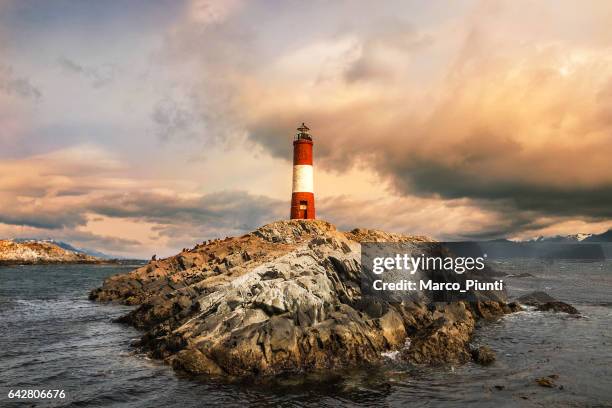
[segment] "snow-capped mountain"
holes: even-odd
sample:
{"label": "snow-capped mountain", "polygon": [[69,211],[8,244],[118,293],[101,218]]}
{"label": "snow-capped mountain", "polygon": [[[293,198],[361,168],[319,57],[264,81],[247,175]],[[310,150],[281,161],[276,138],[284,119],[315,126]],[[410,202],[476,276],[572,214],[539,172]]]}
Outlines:
{"label": "snow-capped mountain", "polygon": [[536,242],[581,242],[588,238],[592,237],[594,234],[580,233],[575,234],[565,235],[557,235],[548,237],[540,236],[534,239],[533,241]]}
{"label": "snow-capped mountain", "polygon": [[612,230],[608,230],[608,231],[601,234],[595,234],[581,233],[566,235],[558,235],[546,237],[542,236],[533,239],[526,242],[551,242],[566,243],[589,242],[612,242]]}

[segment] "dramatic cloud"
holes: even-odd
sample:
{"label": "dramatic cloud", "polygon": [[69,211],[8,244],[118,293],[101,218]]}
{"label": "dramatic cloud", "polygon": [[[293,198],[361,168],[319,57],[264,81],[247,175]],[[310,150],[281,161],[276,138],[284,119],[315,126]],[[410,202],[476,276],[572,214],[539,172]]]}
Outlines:
{"label": "dramatic cloud", "polygon": [[[469,62],[477,67],[453,72],[453,79],[430,104],[425,101],[407,107],[403,100],[411,99],[409,86],[403,87],[388,81],[372,96],[372,84],[368,91],[355,88],[353,99],[351,86],[339,84],[340,93],[347,93],[347,99],[336,102],[309,100],[304,106],[287,107],[279,102],[289,98],[290,92],[282,88],[262,99],[272,106],[260,108],[261,116],[255,116],[250,125],[252,138],[279,156],[289,157],[286,145],[280,143],[281,128],[298,121],[300,115],[309,118],[317,134],[317,153],[319,162],[330,168],[342,170],[354,163],[365,163],[391,181],[399,194],[437,195],[447,198],[470,198],[496,200],[512,200],[519,209],[544,211],[560,215],[607,217],[612,216],[612,173],[609,159],[612,155],[611,124],[606,113],[612,111],[611,101],[602,97],[608,93],[612,74],[612,61],[608,55],[596,54],[573,66],[571,73],[565,75],[558,65],[559,56],[555,50],[532,50],[533,54],[522,60],[511,60],[489,66],[485,58]],[[400,88],[407,94],[397,94]],[[290,119],[278,120],[283,115]]]}
{"label": "dramatic cloud", "polygon": [[145,256],[167,254],[207,238],[244,233],[268,221],[286,217],[291,183],[291,131],[304,120],[313,130],[315,141],[315,182],[318,215],[346,229],[361,226],[432,236],[439,239],[513,237],[560,233],[600,232],[612,226],[612,35],[610,2],[590,2],[579,7],[570,2],[487,1],[414,4],[390,0],[381,8],[369,2],[279,2],[200,0],[169,2],[132,1],[128,3],[89,2],[78,7],[61,2],[0,1],[0,233],[6,236],[58,237],[109,251]]}
{"label": "dramatic cloud", "polygon": [[161,235],[177,236],[185,227],[191,232],[196,231],[203,237],[219,236],[217,234],[242,233],[250,231],[264,224],[283,217],[286,211],[284,202],[263,196],[256,196],[240,191],[222,191],[202,196],[192,197],[182,197],[174,195],[158,194],[140,192],[131,194],[116,194],[103,196],[97,203],[92,203],[88,206],[89,210],[97,214],[113,217],[140,219],[161,225],[156,229]]}
{"label": "dramatic cloud", "polygon": [[[112,240],[111,236],[89,235],[86,229],[100,216],[115,219],[146,224],[157,238],[163,238],[174,249],[180,245],[189,246],[204,239],[248,232],[266,223],[286,216],[286,202],[241,191],[219,191],[208,194],[181,193],[170,188],[161,188],[161,184],[153,180],[138,180],[125,176],[125,167],[105,151],[88,146],[52,152],[24,159],[0,161],[0,224],[26,228],[29,236],[35,236],[73,238],[84,244],[96,242],[100,248],[111,249],[116,252],[125,243],[124,253],[138,246],[138,240]],[[181,186],[170,181],[169,186]]]}
{"label": "dramatic cloud", "polygon": [[[506,2],[478,7],[462,21],[423,29],[391,17],[354,29],[348,24],[322,38],[323,27],[286,40],[296,48],[273,51],[261,42],[270,32],[283,27],[282,21],[256,33],[246,20],[254,11],[247,6],[218,24],[204,28],[186,25],[169,41],[191,51],[189,44],[203,44],[202,52],[191,55],[209,75],[202,92],[207,93],[211,84],[233,94],[226,105],[234,106],[232,120],[242,124],[250,139],[278,158],[291,158],[291,145],[286,142],[287,130],[305,119],[315,131],[317,164],[320,168],[342,172],[359,163],[388,180],[395,194],[448,199],[469,198],[517,217],[513,225],[535,224],[542,215],[607,219],[612,216],[612,138],[612,96],[612,54],[607,44],[585,41],[551,18],[549,7],[537,7],[533,12],[551,26],[539,32],[538,19],[517,20],[522,7]],[[592,19],[591,35],[612,38],[612,29],[593,13],[606,11],[584,8],[576,11],[582,20]],[[279,10],[282,19],[299,21],[303,9]],[[325,21],[322,10],[311,8],[304,14],[317,24],[314,15]],[[262,56],[256,65],[244,64],[245,57]],[[233,29],[254,34],[246,42]],[[361,14],[360,8],[355,6],[354,14]],[[223,43],[223,53],[216,46]]]}

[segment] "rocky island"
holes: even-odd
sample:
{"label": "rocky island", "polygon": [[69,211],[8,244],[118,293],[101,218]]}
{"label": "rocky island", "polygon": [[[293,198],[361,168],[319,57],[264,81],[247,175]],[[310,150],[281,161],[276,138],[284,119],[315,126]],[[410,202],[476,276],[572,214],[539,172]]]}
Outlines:
{"label": "rocky island", "polygon": [[139,306],[119,320],[146,331],[137,345],[154,358],[162,359],[178,370],[192,374],[219,377],[247,377],[374,364],[382,361],[384,353],[397,351],[401,359],[413,364],[461,364],[471,359],[486,364],[495,358],[487,347],[472,348],[470,342],[478,319],[491,319],[519,309],[518,304],[509,304],[497,294],[470,302],[443,303],[430,301],[393,303],[362,295],[360,285],[360,242],[428,242],[426,237],[410,236],[363,229],[341,232],[331,224],[318,220],[293,220],[271,223],[243,236],[205,242],[166,259],[154,260],[130,273],[112,276],[90,294],[90,299],[103,302],[115,301]]}
{"label": "rocky island", "polygon": [[104,260],[87,254],[66,249],[51,241],[24,240],[20,242],[12,240],[0,240],[0,265],[21,265],[44,264],[58,264],[79,263],[88,264],[105,262]]}

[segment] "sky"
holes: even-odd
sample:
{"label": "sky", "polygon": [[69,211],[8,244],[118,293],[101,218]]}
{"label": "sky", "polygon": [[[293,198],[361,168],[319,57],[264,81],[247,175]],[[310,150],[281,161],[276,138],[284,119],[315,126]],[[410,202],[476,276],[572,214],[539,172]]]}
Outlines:
{"label": "sky", "polygon": [[369,227],[448,240],[507,238],[526,239],[540,235],[603,232],[612,227],[612,3],[608,1],[386,1],[376,4],[370,1],[115,0],[111,2],[0,0],[0,238],[53,238],[124,257],[167,256],[207,239],[246,233],[268,222],[288,218],[291,190],[291,155],[293,132],[304,121],[313,131],[317,216],[345,229]]}

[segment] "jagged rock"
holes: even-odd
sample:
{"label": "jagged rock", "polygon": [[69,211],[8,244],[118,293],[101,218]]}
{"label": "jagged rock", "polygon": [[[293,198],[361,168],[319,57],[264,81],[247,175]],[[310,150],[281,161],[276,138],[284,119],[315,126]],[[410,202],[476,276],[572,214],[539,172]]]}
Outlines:
{"label": "jagged rock", "polygon": [[551,378],[547,377],[540,377],[542,378],[538,378],[534,381],[539,385],[543,387],[552,388],[553,388],[556,386],[554,382]]}
{"label": "jagged rock", "polygon": [[493,319],[499,316],[505,314],[513,312],[509,305],[508,305],[500,299],[494,300],[482,300],[478,302],[474,302],[469,305],[472,311],[477,317],[487,319]]}
{"label": "jagged rock", "polygon": [[237,377],[264,375],[319,369],[331,369],[379,362],[383,352],[402,350],[403,359],[416,364],[438,364],[467,362],[471,357],[469,342],[477,319],[494,317],[512,311],[503,298],[482,296],[478,301],[453,303],[393,303],[360,294],[360,241],[423,242],[424,238],[360,229],[345,233],[336,230],[333,225],[323,221],[292,220],[272,223],[244,236],[210,241],[172,257],[154,261],[129,273],[108,278],[102,287],[91,292],[91,298],[100,301],[118,301],[141,305],[121,320],[147,331],[138,344],[154,357],[164,359],[176,369],[195,374]]}
{"label": "jagged rock", "polygon": [[579,311],[574,307],[566,303],[559,301],[546,293],[541,291],[536,291],[518,298],[517,301],[530,306],[535,306],[537,311],[547,311],[562,312],[574,315],[579,315]]}
{"label": "jagged rock", "polygon": [[518,302],[512,302],[508,303],[508,306],[513,313],[515,312],[522,311],[523,309]]}
{"label": "jagged rock", "polygon": [[491,348],[487,346],[480,346],[471,350],[472,357],[475,362],[481,365],[489,365],[494,362],[496,358],[495,354]]}
{"label": "jagged rock", "polygon": [[436,310],[432,316],[433,320],[430,324],[419,330],[415,336],[411,337],[410,347],[402,352],[402,357],[411,363],[434,365],[453,363],[466,363],[470,358],[469,341],[474,328],[475,321],[473,315],[463,302],[447,305],[441,310]]}
{"label": "jagged rock", "polygon": [[570,314],[574,315],[578,315],[579,311],[574,307],[566,303],[558,301],[551,302],[547,302],[538,306],[536,310],[543,311],[548,311],[561,312]]}
{"label": "jagged rock", "polygon": [[556,301],[556,299],[546,293],[542,291],[535,291],[528,294],[522,296],[516,299],[520,303],[531,306],[537,306],[547,302]]}

